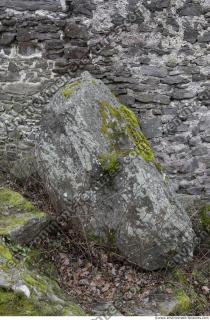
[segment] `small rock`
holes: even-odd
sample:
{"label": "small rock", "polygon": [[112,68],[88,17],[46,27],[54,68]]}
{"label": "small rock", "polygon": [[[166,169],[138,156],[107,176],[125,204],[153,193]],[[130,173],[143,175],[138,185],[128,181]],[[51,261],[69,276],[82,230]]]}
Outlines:
{"label": "small rock", "polygon": [[210,288],[206,287],[208,286],[204,286],[203,285],[202,290],[205,295],[208,295],[210,292]]}
{"label": "small rock", "polygon": [[11,289],[13,289],[15,293],[25,296],[27,298],[31,297],[30,296],[30,292],[29,288],[25,285],[16,285]]}

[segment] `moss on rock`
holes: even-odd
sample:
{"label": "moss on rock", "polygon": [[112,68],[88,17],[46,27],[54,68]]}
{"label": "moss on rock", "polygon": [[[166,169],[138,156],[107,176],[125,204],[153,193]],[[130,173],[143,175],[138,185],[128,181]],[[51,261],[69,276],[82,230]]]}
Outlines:
{"label": "moss on rock", "polygon": [[33,224],[37,223],[38,225],[47,220],[47,215],[39,210],[30,202],[23,197],[18,193],[11,190],[7,188],[0,188],[0,236],[9,236],[20,231],[23,233],[22,229],[26,227],[28,223],[33,222]]}
{"label": "moss on rock", "polygon": [[63,94],[65,98],[69,98],[76,90],[76,88],[80,85],[81,81],[78,80],[78,81],[73,82],[66,85],[63,91]]}
{"label": "moss on rock", "polygon": [[12,291],[5,290],[0,288],[0,316],[58,316],[62,315],[63,316],[68,316],[72,315],[79,316],[85,315],[85,313],[76,305],[72,303],[69,303],[69,306],[61,305],[56,304],[56,303],[32,299],[28,299],[25,297],[17,294]]}
{"label": "moss on rock", "polygon": [[37,211],[33,205],[19,194],[19,193],[13,191],[7,188],[1,188],[0,191],[0,206],[1,210],[5,208],[15,208],[19,210],[35,212]]}
{"label": "moss on rock", "polygon": [[6,259],[8,261],[13,259],[12,256],[12,255],[9,249],[2,243],[0,243],[0,257]]}
{"label": "moss on rock", "polygon": [[[106,171],[109,170],[114,171],[118,169],[118,160],[120,157],[133,156],[139,156],[146,161],[150,162],[154,162],[154,154],[152,149],[149,143],[146,138],[143,134],[140,129],[138,120],[135,114],[125,106],[121,104],[117,107],[112,106],[112,105],[105,101],[99,101],[99,109],[101,116],[102,124],[101,131],[104,136],[108,139],[109,143],[109,152],[105,155],[103,154],[99,156],[99,160],[103,168],[105,162],[105,167]],[[121,146],[124,140],[130,144],[127,150]],[[106,161],[102,161],[100,160],[105,158]]]}
{"label": "moss on rock", "polygon": [[0,290],[0,316],[23,316],[36,315],[35,311],[33,307],[33,304],[29,303],[28,302],[26,298],[16,295],[13,291],[9,291],[1,289]]}

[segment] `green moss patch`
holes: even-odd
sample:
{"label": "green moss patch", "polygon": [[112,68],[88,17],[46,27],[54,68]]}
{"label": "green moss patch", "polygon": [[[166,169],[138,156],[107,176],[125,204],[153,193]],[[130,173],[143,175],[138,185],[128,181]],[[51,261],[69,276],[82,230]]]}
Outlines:
{"label": "green moss patch", "polygon": [[13,292],[12,291],[0,290],[0,316],[18,316],[23,315],[27,316],[32,315],[36,315],[36,313],[33,307],[33,304],[29,303],[26,298],[25,298],[18,296]]}
{"label": "green moss patch", "polygon": [[[99,155],[99,161],[102,167],[107,171],[115,171],[119,169],[118,160],[120,157],[133,156],[139,156],[146,161],[150,162],[154,162],[154,154],[149,143],[141,131],[139,125],[138,120],[134,113],[125,106],[121,104],[118,108],[111,105],[105,101],[99,101],[99,108],[101,116],[102,124],[101,131],[104,136],[108,139],[109,143],[109,152],[106,154]],[[123,141],[127,141],[130,145],[127,151],[121,146]]]}
{"label": "green moss patch", "polygon": [[0,191],[0,207],[3,208],[5,207],[10,208],[14,208],[26,211],[35,211],[35,207],[28,201],[25,199],[18,193],[6,188],[1,188]]}
{"label": "green moss patch", "polygon": [[184,291],[181,290],[177,292],[176,297],[178,301],[178,304],[176,308],[175,313],[180,314],[180,315],[187,314],[189,311],[191,307],[191,301],[189,297]]}
{"label": "green moss patch", "polygon": [[0,235],[5,236],[10,234],[10,232],[15,231],[26,224],[30,220],[35,218],[40,219],[45,217],[45,213],[41,212],[35,208],[33,204],[27,200],[18,193],[6,188],[1,188],[0,191]]}
{"label": "green moss patch", "polygon": [[53,304],[52,302],[45,302],[42,300],[28,299],[25,297],[18,295],[12,291],[7,291],[0,288],[0,316],[48,316],[71,315],[84,315],[80,308],[72,303],[67,306]]}
{"label": "green moss patch", "polygon": [[18,193],[6,188],[1,188],[0,191],[0,213],[4,208],[8,209],[15,208],[15,209],[20,211],[33,213],[37,215],[39,217],[41,217],[45,214],[36,209],[34,205],[23,197]]}
{"label": "green moss patch", "polygon": [[46,282],[42,279],[39,278],[35,276],[33,276],[29,273],[24,273],[22,276],[23,279],[28,286],[36,289],[39,291],[43,292],[47,292],[47,286]]}
{"label": "green moss patch", "polygon": [[0,292],[0,316],[39,316],[43,315],[48,316],[53,315],[53,307],[47,304],[42,301],[35,301],[32,299],[28,299],[15,293],[12,291],[8,291],[1,289]]}
{"label": "green moss patch", "polygon": [[11,253],[9,249],[2,243],[0,243],[0,258],[3,258],[9,261],[9,260],[13,260],[12,254]]}

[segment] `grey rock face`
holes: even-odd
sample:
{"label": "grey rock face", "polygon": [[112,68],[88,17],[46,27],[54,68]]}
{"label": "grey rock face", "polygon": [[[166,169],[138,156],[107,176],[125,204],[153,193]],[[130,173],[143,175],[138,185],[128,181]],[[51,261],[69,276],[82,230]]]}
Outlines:
{"label": "grey rock face", "polygon": [[88,73],[84,73],[82,77],[58,92],[47,105],[41,126],[40,140],[36,149],[38,171],[58,208],[64,210],[69,217],[77,215],[88,237],[93,237],[108,244],[112,247],[116,248],[129,260],[148,270],[153,270],[163,267],[174,257],[180,257],[180,262],[186,261],[192,256],[193,244],[193,233],[190,221],[184,210],[180,207],[166,183],[163,176],[154,166],[153,152],[141,132],[135,115],[128,109],[120,104],[110,91],[102,82],[91,77]]}

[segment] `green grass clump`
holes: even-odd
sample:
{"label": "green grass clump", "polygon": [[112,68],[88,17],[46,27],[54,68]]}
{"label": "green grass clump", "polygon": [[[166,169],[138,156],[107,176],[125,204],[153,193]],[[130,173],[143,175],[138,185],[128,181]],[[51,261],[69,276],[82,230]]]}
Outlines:
{"label": "green grass clump", "polygon": [[187,277],[184,272],[180,269],[174,269],[173,272],[174,277],[176,281],[177,281],[181,284],[186,284],[188,283],[187,278]]}

